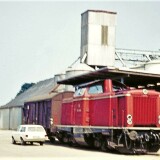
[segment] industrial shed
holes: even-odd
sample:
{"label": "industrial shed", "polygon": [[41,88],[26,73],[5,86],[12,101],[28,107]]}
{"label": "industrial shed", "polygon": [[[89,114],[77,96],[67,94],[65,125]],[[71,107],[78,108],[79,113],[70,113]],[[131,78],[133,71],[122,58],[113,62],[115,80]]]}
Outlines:
{"label": "industrial shed", "polygon": [[4,130],[11,129],[16,129],[18,125],[20,125],[22,121],[22,110],[21,108],[23,107],[19,106],[16,106],[12,107],[12,106],[10,107],[8,106],[4,106],[0,108],[0,129],[6,129]]}
{"label": "industrial shed", "polygon": [[5,105],[1,107],[0,108],[0,129],[9,129],[13,130],[17,128],[17,126],[23,123],[23,119],[24,103],[28,101],[36,101],[34,100],[41,101],[46,101],[44,102],[48,103],[50,102],[48,100],[52,98],[55,94],[55,92],[62,92],[65,90],[65,86],[63,85],[57,85],[55,78],[52,78],[42,81],[39,82],[27,90],[23,93],[18,96],[15,97],[15,98]]}

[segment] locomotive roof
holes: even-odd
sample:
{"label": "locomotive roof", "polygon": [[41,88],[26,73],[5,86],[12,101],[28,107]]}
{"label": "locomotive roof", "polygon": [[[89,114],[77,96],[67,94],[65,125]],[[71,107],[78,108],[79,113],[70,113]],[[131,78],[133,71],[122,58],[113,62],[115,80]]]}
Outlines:
{"label": "locomotive roof", "polygon": [[118,80],[124,83],[125,85],[134,87],[142,85],[143,86],[147,86],[148,84],[152,84],[157,85],[157,83],[160,83],[160,74],[157,74],[149,73],[145,71],[141,71],[137,70],[120,68],[108,67],[105,67],[98,70],[90,72],[76,76],[72,77],[59,81],[57,82],[60,84],[72,85],[74,86],[93,81],[98,80],[107,79],[111,79]]}

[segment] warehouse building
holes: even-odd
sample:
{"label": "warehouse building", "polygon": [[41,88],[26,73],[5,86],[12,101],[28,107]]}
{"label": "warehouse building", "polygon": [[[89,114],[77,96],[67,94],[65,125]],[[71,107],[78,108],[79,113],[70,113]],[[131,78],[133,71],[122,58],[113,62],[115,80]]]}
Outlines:
{"label": "warehouse building", "polygon": [[24,92],[18,96],[15,97],[15,98],[5,105],[1,107],[0,108],[0,129],[16,129],[18,125],[19,125],[23,123],[23,112],[24,104],[26,101],[31,100],[30,101],[34,99],[35,100],[47,99],[47,100],[52,98],[55,94],[55,92],[60,92],[64,91],[64,85],[58,85],[56,84],[55,77],[53,78],[42,81],[39,82]]}

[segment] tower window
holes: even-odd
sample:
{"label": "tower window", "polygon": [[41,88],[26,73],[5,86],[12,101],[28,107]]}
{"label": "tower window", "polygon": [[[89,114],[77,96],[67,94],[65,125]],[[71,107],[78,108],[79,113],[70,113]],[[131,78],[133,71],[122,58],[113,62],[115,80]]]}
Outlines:
{"label": "tower window", "polygon": [[108,26],[103,26],[102,24],[101,29],[101,44],[104,45],[108,45]]}

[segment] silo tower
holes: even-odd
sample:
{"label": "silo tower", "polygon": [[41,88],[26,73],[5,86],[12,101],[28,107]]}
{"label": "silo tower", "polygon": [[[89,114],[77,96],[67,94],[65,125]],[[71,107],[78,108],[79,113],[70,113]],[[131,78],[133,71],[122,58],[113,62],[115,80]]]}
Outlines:
{"label": "silo tower", "polygon": [[91,66],[114,66],[115,58],[115,37],[116,19],[117,13],[115,12],[111,12],[99,10],[87,10],[87,11],[81,14],[81,54],[80,52],[81,61]]}

